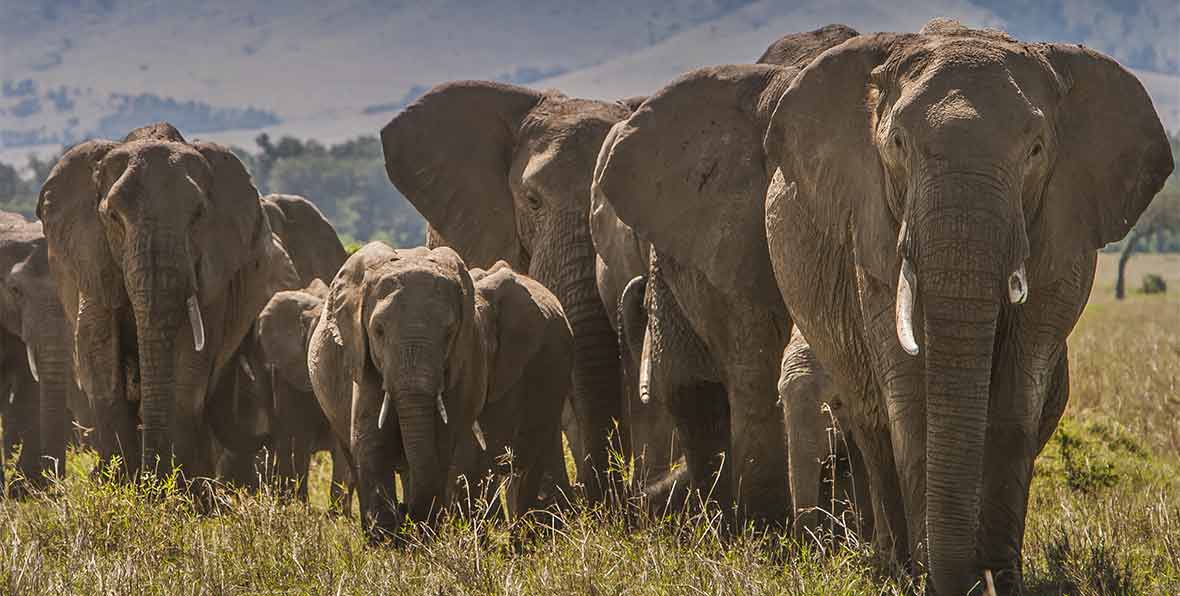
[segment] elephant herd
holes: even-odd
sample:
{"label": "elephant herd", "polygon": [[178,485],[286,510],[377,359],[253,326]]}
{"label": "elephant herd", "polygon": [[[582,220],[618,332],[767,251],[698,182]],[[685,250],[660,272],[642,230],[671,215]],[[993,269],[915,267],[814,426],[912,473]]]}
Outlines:
{"label": "elephant herd", "polygon": [[591,504],[623,494],[624,477],[653,504],[685,506],[708,494],[737,521],[814,531],[820,524],[822,476],[834,426],[851,475],[839,482],[864,534],[897,572],[925,576],[930,593],[1023,593],[1021,545],[1034,460],[1061,417],[1070,390],[1066,340],[1089,297],[1098,248],[1125,235],[1174,168],[1159,116],[1138,80],[1111,58],[1079,46],[1021,41],[938,18],[915,34],[861,34],[839,24],[781,38],[755,63],[692,70],[649,96],[607,103],[491,82],[441,83],[396,115],[380,132],[389,179],[429,222],[426,247],[397,250],[375,242],[348,256],[322,213],[300,196],[259,195],[242,163],[224,146],[187,139],[165,122],[136,129],[121,141],[92,140],[70,148],[47,178],[37,204],[38,225],[9,214],[0,219],[0,340],[6,433],[24,444],[17,469],[32,484],[60,471],[74,423],[108,466],[121,461],[124,477],[152,471],[257,483],[259,460],[304,497],[310,453],[332,451],[334,506],[348,507],[345,489],[358,491],[362,527],[374,537],[469,502],[484,477],[500,478],[510,515],[519,516],[568,490],[562,431],[574,456],[578,486]]}

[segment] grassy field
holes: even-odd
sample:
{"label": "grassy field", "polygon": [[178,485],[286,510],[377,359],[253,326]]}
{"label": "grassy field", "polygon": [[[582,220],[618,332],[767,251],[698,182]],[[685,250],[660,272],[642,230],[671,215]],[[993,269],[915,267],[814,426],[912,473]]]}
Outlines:
{"label": "grassy field", "polygon": [[[796,544],[780,536],[751,534],[721,540],[716,521],[707,517],[652,519],[594,510],[566,516],[558,529],[540,520],[508,526],[484,520],[451,520],[434,539],[403,549],[366,547],[353,520],[325,514],[327,476],[322,458],[316,465],[311,506],[285,503],[266,495],[226,494],[212,514],[197,514],[190,500],[165,482],[148,490],[86,480],[92,456],[74,457],[67,479],[44,494],[22,502],[0,501],[0,594],[566,594],[896,594],[914,590],[875,573],[869,549],[860,545]],[[1027,579],[1033,594],[1180,594],[1180,257],[1140,255],[1131,262],[1128,286],[1137,288],[1144,273],[1161,273],[1174,290],[1167,297],[1132,294],[1123,303],[1113,300],[1113,257],[1103,256],[1092,301],[1071,340],[1073,395],[1064,421],[1039,460],[1032,491],[1025,551]]]}

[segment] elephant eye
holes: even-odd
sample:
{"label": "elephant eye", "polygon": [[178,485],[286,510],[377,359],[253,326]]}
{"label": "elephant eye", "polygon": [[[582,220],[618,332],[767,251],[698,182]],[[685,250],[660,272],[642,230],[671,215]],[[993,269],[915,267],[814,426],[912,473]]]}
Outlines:
{"label": "elephant eye", "polygon": [[532,192],[528,192],[526,195],[526,199],[530,207],[534,209],[539,209],[541,206],[541,202],[540,198],[536,193]]}
{"label": "elephant eye", "polygon": [[1042,143],[1038,141],[1034,144],[1030,150],[1029,154],[1030,158],[1034,158],[1041,154],[1043,149]]}
{"label": "elephant eye", "polygon": [[384,329],[382,325],[378,324],[374,326],[374,335],[379,338],[384,336]]}

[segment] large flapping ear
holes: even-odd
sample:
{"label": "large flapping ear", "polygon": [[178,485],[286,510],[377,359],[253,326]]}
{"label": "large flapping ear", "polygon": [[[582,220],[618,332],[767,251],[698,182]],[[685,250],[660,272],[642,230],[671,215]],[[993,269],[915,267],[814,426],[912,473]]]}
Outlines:
{"label": "large flapping ear", "polygon": [[509,179],[517,131],[526,115],[544,97],[541,93],[525,88],[490,82],[462,81],[439,85],[399,113],[381,132],[386,168],[390,180],[427,220],[432,228],[473,267],[485,267],[501,258],[521,267],[524,261],[516,225],[515,209]]}
{"label": "large flapping ear", "polygon": [[807,32],[788,34],[773,42],[756,62],[760,64],[774,64],[784,66],[804,67],[826,50],[859,35],[857,31],[843,24],[829,24],[819,29]]}
{"label": "large flapping ear", "polygon": [[610,202],[606,200],[597,182],[604,168],[618,132],[626,125],[625,121],[621,121],[612,126],[603,142],[596,162],[593,181],[591,185],[590,218],[591,239],[596,252],[607,267],[638,274],[644,271],[648,262],[648,245],[642,241],[633,229],[619,218]]}
{"label": "large flapping ear", "polygon": [[1125,236],[1162,186],[1174,167],[1169,143],[1152,101],[1137,78],[1109,57],[1079,46],[1055,44],[1041,47],[1064,91],[1056,115],[1057,156],[1038,212],[1030,222],[1033,260],[1029,270],[1042,284],[1066,274],[1080,252],[1096,250]]}
{"label": "large flapping ear", "polygon": [[206,304],[217,302],[225,297],[230,283],[246,265],[265,261],[272,250],[272,234],[268,220],[263,214],[259,194],[243,164],[228,148],[209,142],[196,142],[192,145],[205,158],[211,169],[212,178],[206,191],[209,201],[208,209],[198,223],[193,235],[201,254],[197,279],[201,303]]}
{"label": "large flapping ear", "polygon": [[367,291],[366,275],[371,265],[383,260],[397,259],[397,254],[393,249],[380,242],[370,242],[347,259],[331,283],[322,312],[323,326],[333,342],[344,353],[343,362],[349,376],[354,382],[362,383],[365,368],[369,362],[367,332],[364,319],[365,300]]}
{"label": "large flapping ear", "polygon": [[786,186],[794,183],[795,199],[812,213],[817,234],[827,236],[838,245],[853,243],[858,264],[878,280],[893,287],[900,262],[897,256],[896,243],[900,225],[889,209],[884,171],[874,139],[874,114],[879,97],[888,94],[881,81],[872,82],[874,70],[886,60],[891,47],[900,37],[894,33],[854,38],[824,53],[800,73],[779,101],[765,138],[766,156],[773,165],[781,168]]}
{"label": "large flapping ear", "polygon": [[703,68],[681,77],[650,97],[629,119],[611,131],[611,145],[602,149],[593,190],[612,206],[620,219],[631,227],[656,250],[700,271],[721,291],[773,304],[781,303],[768,256],[764,227],[764,202],[767,180],[762,142],[770,103],[767,99],[788,82],[797,71],[765,64]]}
{"label": "large flapping ear", "polygon": [[[98,205],[102,197],[96,175],[96,168],[109,151],[118,146],[114,142],[103,140],[91,140],[75,146],[65,153],[51,171],[40,192],[36,212],[43,225],[49,247],[51,259],[65,267],[78,285],[78,290],[93,300],[100,300],[109,305],[118,304],[125,292],[120,271],[111,254],[105,232],[97,212]],[[77,262],[85,262],[85,268],[75,267]],[[82,255],[86,255],[85,261],[73,261]]]}
{"label": "large flapping ear", "polygon": [[[347,254],[333,226],[318,208],[310,201],[302,196],[285,194],[272,194],[264,197],[266,202],[275,206],[282,215],[283,230],[273,230],[283,241],[304,285],[317,278],[330,279],[338,270],[346,258]],[[270,218],[273,229],[275,218]]]}

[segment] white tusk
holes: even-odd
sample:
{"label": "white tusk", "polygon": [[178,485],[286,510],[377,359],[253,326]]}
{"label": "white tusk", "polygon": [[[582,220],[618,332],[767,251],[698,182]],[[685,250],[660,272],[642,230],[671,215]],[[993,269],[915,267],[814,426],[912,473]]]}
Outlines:
{"label": "white tusk", "polygon": [[242,370],[244,372],[251,382],[256,382],[256,377],[254,372],[246,356],[242,355],[239,359],[239,363]]}
{"label": "white tusk", "polygon": [[10,405],[14,403],[15,394],[13,390],[10,390],[10,392],[8,398],[8,404],[11,404]]}
{"label": "white tusk", "polygon": [[997,596],[991,569],[984,569],[985,589],[984,596]]}
{"label": "white tusk", "polygon": [[30,345],[26,344],[26,349],[29,367],[31,374],[35,381],[40,382],[34,352]]}
{"label": "white tusk", "polygon": [[650,333],[645,333],[641,358],[639,377],[639,394],[641,403],[648,404],[651,398],[650,394],[651,376],[651,337]]}
{"label": "white tusk", "polygon": [[482,451],[486,451],[487,449],[486,441],[484,435],[480,426],[478,420],[475,420],[472,425],[472,430],[475,437]]}
{"label": "white tusk", "polygon": [[187,305],[188,315],[193,334],[195,351],[199,352],[203,351],[205,344],[205,331],[202,318],[196,294],[193,294],[187,301]]}
{"label": "white tusk", "polygon": [[913,356],[919,354],[919,347],[914,337],[913,322],[913,313],[914,309],[916,277],[908,259],[903,259],[899,274],[897,293],[895,306],[896,331],[901,346],[909,355]]}
{"label": "white tusk", "polygon": [[449,423],[448,421],[448,417],[443,398],[443,394],[441,391],[437,394],[436,398],[438,410],[444,425]]}
{"label": "white tusk", "polygon": [[1018,269],[1009,276],[1008,283],[1008,292],[1010,304],[1022,304],[1027,300],[1028,294],[1028,286],[1025,265],[1022,263]]}
{"label": "white tusk", "polygon": [[389,392],[385,392],[378,420],[378,430],[383,429],[383,427],[387,417],[391,403],[391,397]]}

